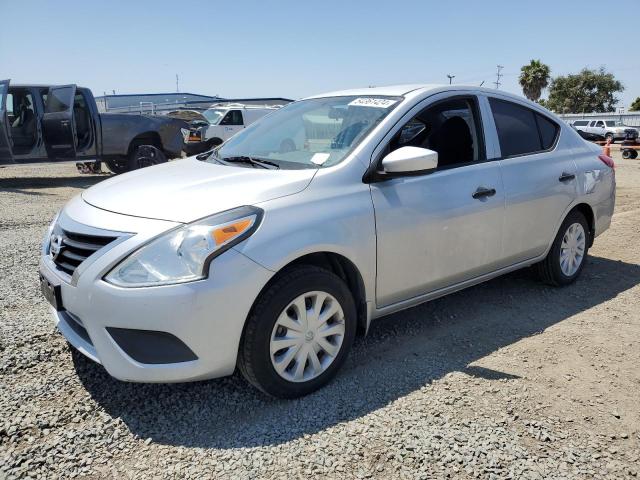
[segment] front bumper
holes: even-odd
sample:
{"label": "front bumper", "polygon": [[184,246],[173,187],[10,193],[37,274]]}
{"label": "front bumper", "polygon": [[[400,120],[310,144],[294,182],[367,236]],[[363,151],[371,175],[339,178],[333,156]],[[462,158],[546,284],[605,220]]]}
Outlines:
{"label": "front bumper", "polygon": [[[43,255],[40,265],[41,274],[47,278],[61,280],[62,311],[51,310],[54,321],[59,330],[72,345],[89,358],[102,364],[111,375],[120,380],[142,382],[177,382],[197,380],[228,375],[234,371],[238,349],[244,324],[253,302],[273,273],[231,248],[211,262],[209,278],[185,284],[138,288],[119,288],[102,280],[103,276],[127,254],[149,239],[171,227],[170,222],[136,218],[137,231],[105,252],[99,251],[78,267],[81,273],[71,278],[58,270],[48,255]],[[151,357],[133,355],[114,332],[131,331],[152,334],[146,347],[171,350],[173,344],[152,343],[153,337],[175,338],[194,354],[185,361],[158,363],[157,358],[176,359],[163,350],[153,352],[154,363],[145,363],[137,360]],[[83,225],[89,229],[105,223],[114,231],[127,231],[125,224],[132,218],[100,210],[76,200],[60,217],[58,221],[64,229],[66,223],[73,223],[73,229],[83,228],[69,216],[75,212],[86,220],[91,218],[93,225]],[[136,341],[144,347],[145,336],[138,335]],[[94,210],[90,215],[86,215],[88,209]]]}

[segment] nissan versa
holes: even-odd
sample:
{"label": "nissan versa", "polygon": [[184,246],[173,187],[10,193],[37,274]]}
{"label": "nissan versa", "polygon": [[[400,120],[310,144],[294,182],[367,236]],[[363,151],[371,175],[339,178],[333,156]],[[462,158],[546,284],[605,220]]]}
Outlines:
{"label": "nissan versa", "polygon": [[372,320],[526,266],[536,265],[543,281],[556,286],[569,285],[579,276],[594,238],[609,227],[615,200],[614,163],[562,121],[535,103],[496,90],[449,86],[396,86],[336,92],[294,102],[262,118],[213,150],[201,155],[121,175],[96,185],[70,201],[51,224],[42,246],[41,287],[51,305],[56,325],[72,345],[120,380],[143,382],[181,382],[229,375],[238,367],[251,384],[272,395],[286,398],[304,395],[326,384],[343,364],[358,331],[366,331]]}

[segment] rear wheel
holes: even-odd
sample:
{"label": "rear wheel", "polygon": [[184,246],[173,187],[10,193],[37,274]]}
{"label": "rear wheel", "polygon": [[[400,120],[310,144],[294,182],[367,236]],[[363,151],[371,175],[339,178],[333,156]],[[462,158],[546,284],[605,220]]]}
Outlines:
{"label": "rear wheel", "polygon": [[154,145],[140,145],[133,148],[129,156],[128,169],[129,171],[147,167],[167,162],[166,155],[159,148]]}
{"label": "rear wheel", "polygon": [[247,321],[239,355],[239,367],[246,379],[265,393],[282,398],[294,398],[313,392],[331,380],[344,362],[353,342],[356,331],[356,311],[353,299],[345,282],[332,272],[313,266],[302,265],[293,268],[285,273],[262,293]]}
{"label": "rear wheel", "polygon": [[562,224],[551,248],[546,258],[538,264],[538,271],[541,278],[545,283],[555,286],[563,286],[573,283],[577,278],[583,269],[588,251],[590,239],[589,226],[583,214],[577,211],[573,211],[567,217]]}

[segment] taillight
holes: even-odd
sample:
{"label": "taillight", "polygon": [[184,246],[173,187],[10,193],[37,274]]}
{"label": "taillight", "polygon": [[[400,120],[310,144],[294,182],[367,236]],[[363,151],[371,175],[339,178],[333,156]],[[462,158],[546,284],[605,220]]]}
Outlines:
{"label": "taillight", "polygon": [[601,154],[598,157],[599,159],[609,167],[613,169],[615,168],[615,164],[613,159],[607,155]]}

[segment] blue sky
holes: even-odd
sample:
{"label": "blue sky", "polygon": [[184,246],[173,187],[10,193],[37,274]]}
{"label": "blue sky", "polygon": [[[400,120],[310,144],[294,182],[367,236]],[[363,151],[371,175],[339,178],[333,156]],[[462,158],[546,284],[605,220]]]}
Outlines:
{"label": "blue sky", "polygon": [[[175,73],[180,76],[180,91],[233,97],[280,96],[295,98],[341,88],[400,83],[445,83],[448,73],[456,75],[453,83],[493,84],[497,63],[504,66],[501,89],[521,93],[517,80],[520,67],[534,57],[550,65],[553,76],[579,71],[583,66],[608,68],[622,81],[626,88],[620,105],[627,105],[640,94],[640,62],[638,49],[618,20],[638,13],[640,5],[637,0],[617,0],[613,9],[602,7],[607,2],[584,0],[489,1],[453,0],[446,2],[416,1],[302,1],[199,1],[140,0],[97,2],[89,0],[65,1],[0,0],[0,77],[20,82],[47,83],[77,83],[91,88],[97,96],[105,92],[130,93],[175,91]],[[611,13],[607,21],[600,16],[604,11]]]}

